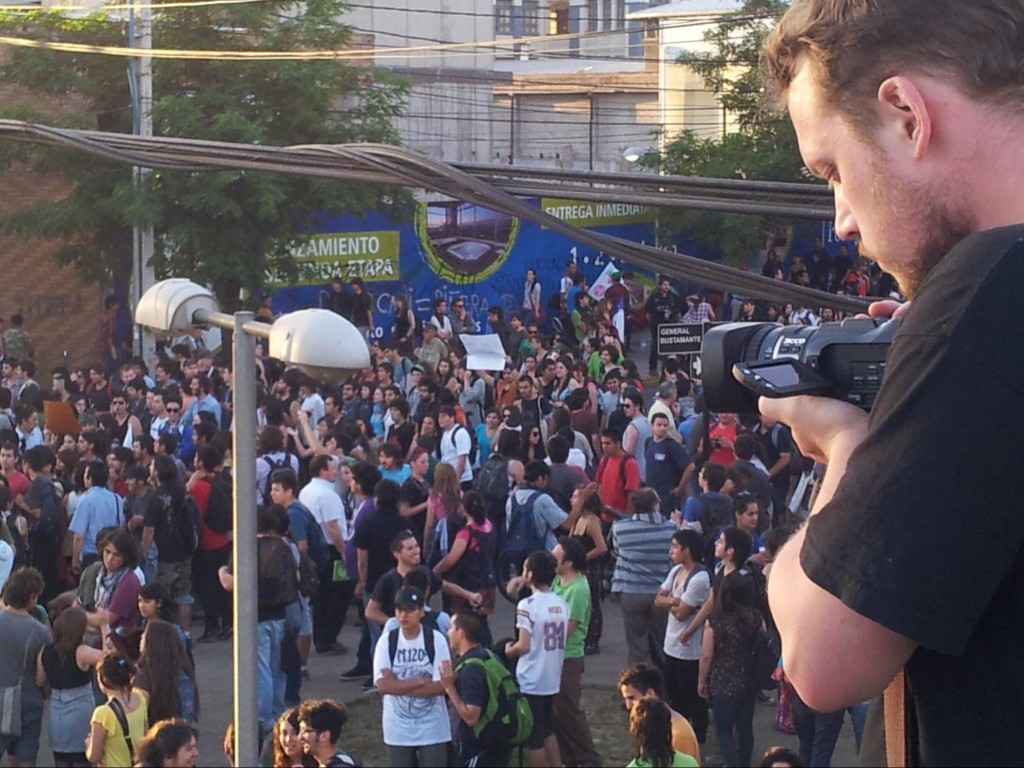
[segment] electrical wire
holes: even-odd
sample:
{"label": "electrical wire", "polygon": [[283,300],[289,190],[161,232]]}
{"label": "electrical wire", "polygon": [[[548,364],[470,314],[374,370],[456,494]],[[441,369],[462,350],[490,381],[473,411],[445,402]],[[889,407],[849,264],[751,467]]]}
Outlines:
{"label": "electrical wire", "polygon": [[[852,297],[838,296],[756,275],[714,263],[576,227],[465,171],[440,163],[403,148],[380,144],[318,145],[292,147],[268,147],[186,139],[135,136],[54,128],[17,121],[0,120],[0,136],[13,140],[82,149],[109,160],[144,167],[194,171],[233,170],[269,171],[421,188],[541,224],[551,230],[631,264],[707,286],[764,299],[849,312],[864,311],[867,301]],[[609,193],[602,199],[621,200],[623,196]],[[815,217],[814,209],[804,209],[805,215]]]}
{"label": "electrical wire", "polygon": [[[168,58],[210,60],[302,60],[345,59],[349,60],[406,58],[415,59],[442,51],[450,55],[494,55],[491,51],[472,51],[480,48],[503,49],[508,46],[525,45],[541,42],[545,44],[618,35],[628,32],[624,28],[604,31],[568,33],[552,35],[534,35],[517,38],[385,48],[377,48],[366,50],[316,51],[228,51],[148,48],[147,55],[153,58]],[[106,46],[2,36],[0,43],[17,47],[45,49],[72,53],[101,54],[115,56],[138,56],[138,49],[128,47]],[[718,20],[745,18],[726,14],[713,17]],[[751,15],[750,18],[762,18],[764,15]],[[679,25],[692,26],[693,22]]]}

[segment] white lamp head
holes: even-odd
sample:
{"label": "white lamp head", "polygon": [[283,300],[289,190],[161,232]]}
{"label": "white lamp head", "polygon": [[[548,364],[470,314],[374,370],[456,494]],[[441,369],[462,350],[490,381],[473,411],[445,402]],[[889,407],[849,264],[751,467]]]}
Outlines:
{"label": "white lamp head", "polygon": [[203,310],[213,313],[220,311],[217,302],[210,290],[185,278],[173,278],[158,282],[147,290],[139,300],[135,313],[135,322],[158,332],[187,333],[195,322],[193,318],[196,311]]}
{"label": "white lamp head", "polygon": [[314,378],[325,380],[345,377],[370,366],[370,352],[364,336],[354,325],[330,310],[320,309],[305,309],[285,314],[276,320],[270,328],[269,355],[287,364],[298,365]]}

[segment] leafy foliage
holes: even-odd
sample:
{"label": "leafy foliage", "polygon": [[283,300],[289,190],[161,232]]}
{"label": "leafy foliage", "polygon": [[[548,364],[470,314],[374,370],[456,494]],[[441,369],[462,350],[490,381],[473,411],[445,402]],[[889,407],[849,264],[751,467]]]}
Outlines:
{"label": "leafy foliage", "polygon": [[[97,280],[124,273],[131,261],[130,227],[153,225],[158,242],[154,265],[159,275],[185,275],[211,285],[229,310],[240,289],[261,287],[269,269],[289,277],[295,269],[287,253],[302,240],[317,211],[360,211],[388,205],[403,193],[383,187],[244,170],[216,172],[156,171],[145,185],[134,184],[132,168],[74,151],[35,147],[8,155],[7,160],[28,160],[35,172],[61,175],[69,183],[66,197],[0,220],[0,226],[24,237],[41,237],[65,241],[58,258]],[[153,135],[266,145],[325,144],[364,142],[398,143],[391,121],[404,108],[405,83],[340,60],[211,60],[153,59]],[[155,5],[153,48],[229,51],[341,50],[351,47],[352,30],[338,21],[344,12],[343,0],[312,0],[304,3],[282,2],[162,9]],[[126,60],[120,57],[65,53],[42,49],[15,49],[0,67],[4,80],[21,86],[46,106],[34,117],[41,122],[131,133],[132,113]],[[0,14],[1,33],[35,38],[121,47],[128,44],[128,21],[100,15],[72,19],[47,11],[28,15]],[[62,117],[54,105],[71,103],[76,107]],[[16,116],[26,119],[24,105]]]}
{"label": "leafy foliage", "polygon": [[[772,181],[805,181],[794,131],[788,119],[766,108],[759,62],[761,47],[774,22],[789,5],[779,0],[746,0],[743,8],[706,33],[705,40],[714,47],[711,52],[684,53],[677,61],[695,70],[735,122],[736,130],[718,139],[706,139],[687,131],[667,142],[664,153],[643,159],[646,164],[670,174]],[[671,231],[686,231],[698,241],[720,247],[730,261],[744,260],[754,249],[763,246],[767,234],[778,228],[779,223],[766,217],[688,211],[663,215],[662,222]]]}

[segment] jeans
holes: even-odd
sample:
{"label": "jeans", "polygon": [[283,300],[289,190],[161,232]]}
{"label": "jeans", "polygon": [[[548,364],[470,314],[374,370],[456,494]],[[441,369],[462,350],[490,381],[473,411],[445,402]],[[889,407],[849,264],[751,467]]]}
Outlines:
{"label": "jeans", "polygon": [[266,734],[272,730],[276,720],[284,710],[285,676],[281,669],[281,652],[285,629],[285,619],[260,621],[257,626],[257,662],[258,710],[261,729]]}
{"label": "jeans", "polygon": [[[738,768],[742,766],[750,766],[753,752],[753,727],[752,723],[756,696],[756,691],[752,688],[739,696],[712,696],[710,704],[713,722],[719,746],[726,768]],[[734,729],[738,738],[734,738]]]}
{"label": "jeans", "polygon": [[844,721],[845,709],[829,713],[820,713],[812,710],[796,695],[793,702],[794,721],[799,742],[799,755],[805,765],[816,768],[829,768],[836,743]]}

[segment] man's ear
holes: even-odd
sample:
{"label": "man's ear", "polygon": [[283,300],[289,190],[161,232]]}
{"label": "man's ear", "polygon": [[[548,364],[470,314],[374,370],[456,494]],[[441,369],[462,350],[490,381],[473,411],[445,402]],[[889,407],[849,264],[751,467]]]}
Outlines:
{"label": "man's ear", "polygon": [[915,160],[922,159],[928,150],[932,134],[931,116],[925,97],[914,81],[904,75],[897,75],[886,79],[880,84],[877,94],[883,136],[910,149]]}

